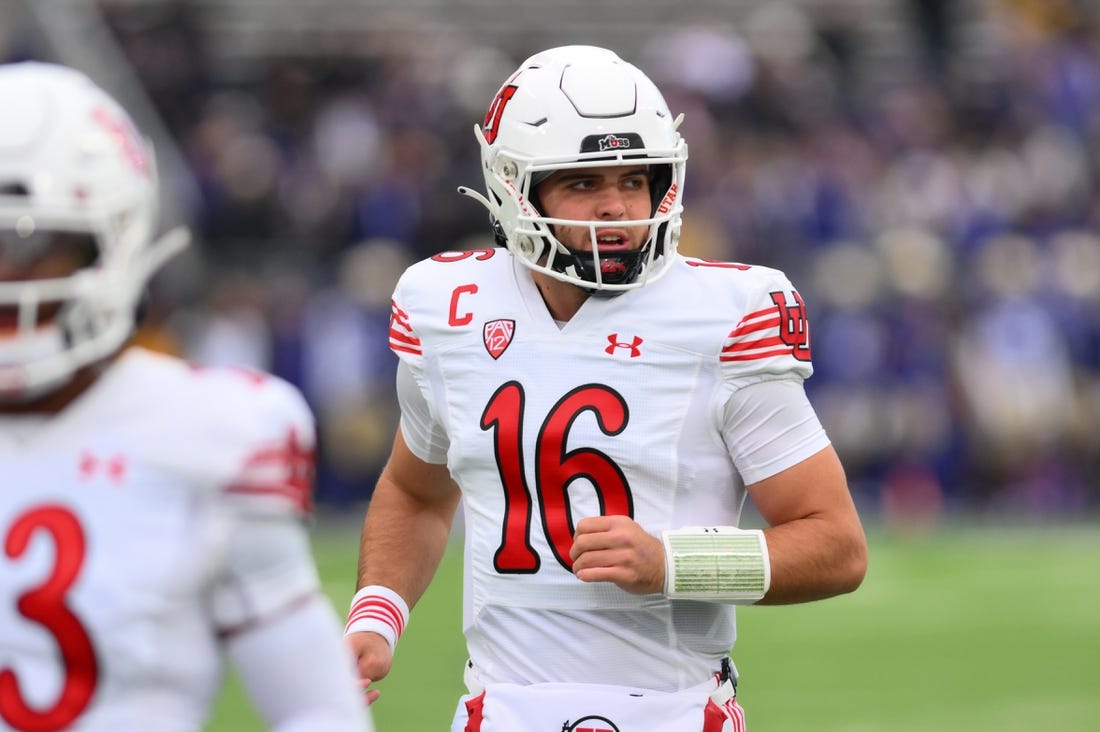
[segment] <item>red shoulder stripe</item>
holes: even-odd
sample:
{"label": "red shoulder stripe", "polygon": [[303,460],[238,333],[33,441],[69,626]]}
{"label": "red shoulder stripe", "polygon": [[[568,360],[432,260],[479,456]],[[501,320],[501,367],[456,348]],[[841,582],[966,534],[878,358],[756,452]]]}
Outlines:
{"label": "red shoulder stripe", "polygon": [[311,510],[315,462],[314,448],[301,445],[295,428],[290,427],[283,443],[257,450],[248,457],[236,478],[226,489],[227,493],[277,496],[286,497],[297,508],[305,513]]}
{"label": "red shoulder stripe", "polygon": [[409,314],[397,305],[396,301],[391,301],[391,314],[389,334],[389,345],[392,351],[410,353],[416,355],[422,355],[421,340],[416,337],[409,321]]}

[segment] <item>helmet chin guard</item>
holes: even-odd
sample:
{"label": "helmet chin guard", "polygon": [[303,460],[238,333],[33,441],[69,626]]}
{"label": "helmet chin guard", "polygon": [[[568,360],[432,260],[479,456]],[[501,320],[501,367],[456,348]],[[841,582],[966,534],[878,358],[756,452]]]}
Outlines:
{"label": "helmet chin guard", "polygon": [[110,357],[122,347],[135,328],[138,304],[149,279],[165,261],[186,246],[190,237],[186,229],[175,229],[153,243],[158,191],[154,153],[119,104],[83,74],[63,66],[30,62],[0,66],[0,98],[5,100],[0,129],[0,256],[14,262],[33,259],[44,241],[59,233],[87,235],[94,244],[94,261],[65,277],[0,282],[0,402],[25,402],[65,384],[78,369]]}
{"label": "helmet chin guard", "polygon": [[[590,46],[566,46],[534,54],[504,83],[475,134],[479,142],[487,197],[464,187],[458,191],[481,202],[490,212],[497,238],[528,268],[597,293],[614,294],[650,283],[666,272],[678,247],[687,146],[677,130],[683,115],[674,119],[658,89],[644,73],[609,50]],[[636,251],[599,252],[596,227],[607,228],[607,221],[576,221],[544,217],[531,198],[536,184],[557,170],[603,166],[633,166],[648,165],[653,203],[649,219],[614,221],[616,227],[649,227],[648,240]],[[593,250],[580,251],[567,248],[553,233],[553,225],[589,226]]]}

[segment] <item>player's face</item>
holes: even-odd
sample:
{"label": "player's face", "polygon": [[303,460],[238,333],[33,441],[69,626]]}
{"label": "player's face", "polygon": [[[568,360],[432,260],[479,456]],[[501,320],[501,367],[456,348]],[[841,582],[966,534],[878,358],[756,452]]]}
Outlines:
{"label": "player's face", "polygon": [[[21,240],[14,232],[6,231],[0,235],[0,283],[63,278],[92,263],[95,256],[95,243],[87,236],[67,233],[42,235],[34,239]],[[0,332],[16,328],[18,322],[18,307],[0,305]],[[50,321],[60,308],[61,303],[44,303],[38,313],[38,323]]]}
{"label": "player's face", "polygon": [[[599,250],[605,252],[636,250],[644,244],[649,234],[649,225],[631,227],[617,226],[615,222],[645,219],[651,216],[651,197],[646,167],[606,166],[563,170],[556,172],[538,186],[538,199],[545,217],[573,220],[606,222],[608,226],[596,228]],[[587,226],[572,227],[554,226],[554,234],[562,244],[573,251],[591,251],[593,247],[591,229]]]}

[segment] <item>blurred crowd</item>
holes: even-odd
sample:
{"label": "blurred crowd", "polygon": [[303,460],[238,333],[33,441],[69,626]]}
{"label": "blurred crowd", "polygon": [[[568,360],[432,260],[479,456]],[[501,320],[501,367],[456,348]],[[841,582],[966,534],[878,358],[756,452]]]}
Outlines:
{"label": "blurred crowd", "polygon": [[[983,5],[980,57],[930,3],[912,3],[916,52],[908,64],[885,76],[862,64],[857,37],[842,17],[813,14],[811,4],[764,2],[742,23],[663,28],[634,60],[661,85],[690,145],[682,251],[691,255],[768,265],[786,270],[808,304],[816,373],[806,387],[845,463],[858,501],[899,525],[914,526],[952,512],[1066,518],[1100,506],[1100,16],[1073,0],[993,0]],[[191,4],[107,4],[109,23],[189,165],[196,185],[188,205],[200,245],[182,284],[166,288],[146,339],[200,361],[251,365],[278,373],[300,386],[318,414],[323,447],[318,500],[339,506],[367,499],[397,423],[392,381],[396,360],[386,350],[390,290],[405,265],[439,250],[492,245],[484,211],[455,192],[457,185],[482,186],[473,131],[498,85],[526,54],[449,36],[437,44],[405,43],[393,38],[326,46],[324,54],[274,54],[231,75],[212,66]]]}

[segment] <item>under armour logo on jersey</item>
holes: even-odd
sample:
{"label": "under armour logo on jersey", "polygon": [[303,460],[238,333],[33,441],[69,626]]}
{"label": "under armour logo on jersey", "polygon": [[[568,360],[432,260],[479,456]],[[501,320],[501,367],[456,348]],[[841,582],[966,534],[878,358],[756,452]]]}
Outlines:
{"label": "under armour logo on jersey", "polygon": [[589,715],[578,720],[571,724],[568,720],[562,724],[562,732],[620,732],[619,728],[612,722],[604,717],[596,715]]}
{"label": "under armour logo on jersey", "polygon": [[515,329],[515,321],[510,319],[498,319],[484,323],[483,329],[483,339],[486,350],[493,359],[497,361],[510,344],[513,338]]}
{"label": "under armour logo on jersey", "polygon": [[121,485],[125,480],[127,469],[127,464],[125,455],[118,454],[105,458],[98,457],[89,451],[85,451],[81,456],[78,463],[79,478],[84,481],[91,481],[97,478],[103,478],[117,485]]}
{"label": "under armour logo on jersey", "polygon": [[620,341],[618,332],[607,335],[609,345],[605,348],[605,352],[610,355],[614,355],[617,349],[629,349],[631,359],[641,355],[640,346],[644,340],[635,334],[630,342]]}

